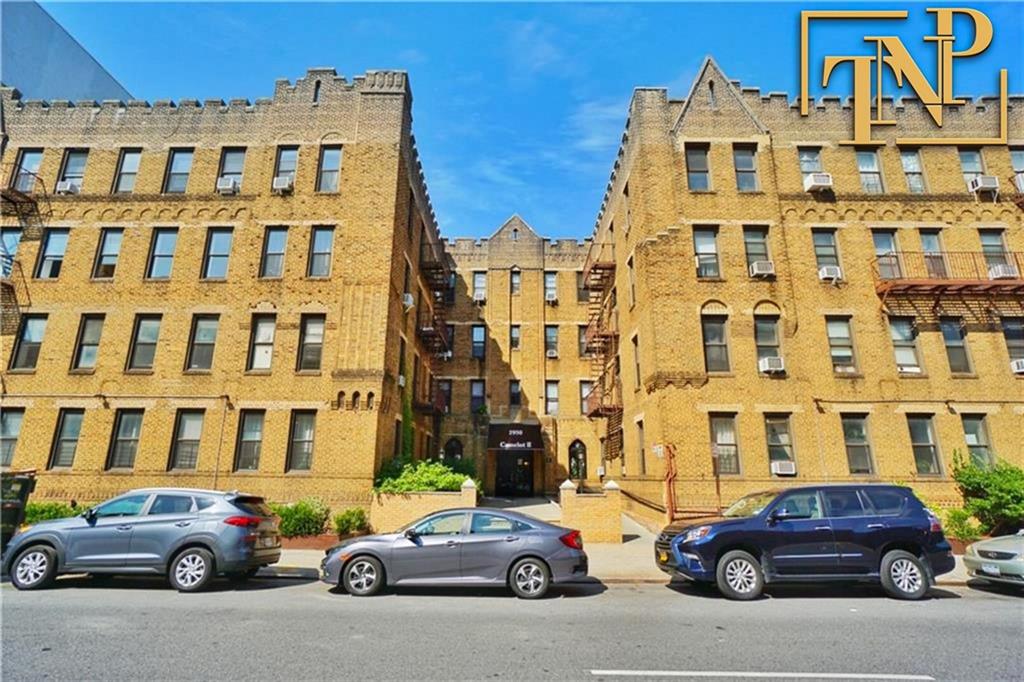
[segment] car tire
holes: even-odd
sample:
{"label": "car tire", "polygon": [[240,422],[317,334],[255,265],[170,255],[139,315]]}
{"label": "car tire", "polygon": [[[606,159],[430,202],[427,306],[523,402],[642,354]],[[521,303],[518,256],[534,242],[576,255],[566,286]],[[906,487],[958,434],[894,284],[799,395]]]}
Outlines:
{"label": "car tire", "polygon": [[352,596],[371,596],[377,594],[383,587],[385,578],[383,568],[379,560],[370,556],[358,556],[347,563],[342,570],[342,584],[345,590]]}
{"label": "car tire", "polygon": [[716,582],[719,590],[727,599],[744,601],[756,599],[762,594],[764,583],[763,572],[760,564],[750,553],[740,550],[733,550],[723,555],[718,562],[716,570]]}
{"label": "car tire", "polygon": [[18,555],[10,566],[10,580],[18,590],[44,589],[52,585],[56,578],[57,570],[57,555],[53,549],[44,545],[37,545],[26,548]]}
{"label": "car tire", "polygon": [[509,585],[514,594],[521,599],[539,599],[547,593],[551,582],[550,571],[545,563],[538,559],[530,557],[519,560],[513,566],[509,575]]}
{"label": "car tire", "polygon": [[215,572],[213,555],[207,549],[195,547],[184,550],[171,561],[168,573],[170,585],[180,592],[197,592],[204,588],[214,576]]}
{"label": "car tire", "polygon": [[920,558],[909,552],[901,550],[894,550],[885,554],[882,560],[880,568],[881,583],[887,594],[892,598],[908,600],[917,600],[923,598],[929,590],[929,582],[926,568]]}

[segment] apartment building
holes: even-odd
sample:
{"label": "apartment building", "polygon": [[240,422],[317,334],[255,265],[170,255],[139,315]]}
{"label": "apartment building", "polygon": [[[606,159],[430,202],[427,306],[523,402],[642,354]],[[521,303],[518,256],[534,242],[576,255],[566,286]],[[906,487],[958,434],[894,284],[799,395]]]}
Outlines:
{"label": "apartment building", "polygon": [[348,80],[329,69],[313,69],[294,83],[277,81],[272,97],[255,100],[123,102],[24,101],[13,88],[0,91],[9,143],[4,154],[0,341],[4,366],[0,391],[0,452],[3,466],[40,471],[37,497],[94,501],[137,486],[163,485],[244,489],[284,502],[314,493],[334,505],[366,503],[375,473],[384,459],[403,452],[422,457],[433,450],[437,423],[430,413],[405,408],[428,400],[437,356],[445,351],[444,314],[448,269],[411,131],[411,92],[405,72],[374,71]]}
{"label": "apartment building", "polygon": [[749,491],[814,481],[903,481],[937,504],[958,499],[951,477],[955,453],[984,463],[999,458],[1024,463],[1024,98],[1009,99],[1009,145],[897,147],[894,136],[998,138],[1000,112],[997,97],[950,108],[943,130],[936,129],[918,101],[885,101],[884,118],[896,124],[874,132],[887,141],[871,148],[850,147],[853,109],[836,98],[822,98],[805,119],[789,96],[740,86],[708,58],[684,100],[670,99],[664,89],[636,89],[630,106],[625,134],[595,227],[584,275],[586,288],[601,302],[587,326],[587,348],[600,359],[587,414],[607,420],[601,434],[607,468],[638,512],[661,513],[668,501],[666,477],[675,479],[672,489],[678,509],[710,510]]}

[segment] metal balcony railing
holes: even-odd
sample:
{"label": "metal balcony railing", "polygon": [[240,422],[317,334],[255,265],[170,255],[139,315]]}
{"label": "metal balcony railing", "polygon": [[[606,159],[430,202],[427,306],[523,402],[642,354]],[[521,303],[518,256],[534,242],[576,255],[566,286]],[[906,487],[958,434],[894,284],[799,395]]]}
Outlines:
{"label": "metal balcony railing", "polygon": [[956,291],[963,292],[1024,291],[1024,253],[992,250],[975,252],[911,252],[901,251],[878,256],[871,263],[877,291],[884,294],[915,291],[926,292]]}

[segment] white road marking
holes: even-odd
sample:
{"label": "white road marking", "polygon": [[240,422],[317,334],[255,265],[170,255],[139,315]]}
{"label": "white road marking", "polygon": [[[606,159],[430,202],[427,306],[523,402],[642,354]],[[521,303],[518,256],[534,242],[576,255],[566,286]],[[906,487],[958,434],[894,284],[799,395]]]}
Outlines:
{"label": "white road marking", "polygon": [[891,674],[816,673],[802,672],[709,671],[647,670],[591,670],[591,675],[598,677],[673,677],[706,678],[741,678],[764,679],[817,679],[840,680],[892,680],[915,681],[935,681],[933,677],[925,675]]}

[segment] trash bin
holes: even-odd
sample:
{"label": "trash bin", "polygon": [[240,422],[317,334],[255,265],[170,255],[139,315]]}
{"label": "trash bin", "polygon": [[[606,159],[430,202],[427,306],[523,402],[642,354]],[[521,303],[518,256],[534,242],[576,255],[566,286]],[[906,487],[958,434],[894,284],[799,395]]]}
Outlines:
{"label": "trash bin", "polygon": [[12,471],[0,473],[0,553],[4,552],[8,543],[24,520],[26,504],[30,495],[35,489],[36,481],[34,469],[25,471]]}

